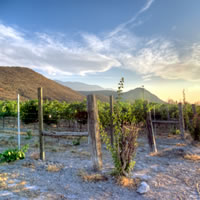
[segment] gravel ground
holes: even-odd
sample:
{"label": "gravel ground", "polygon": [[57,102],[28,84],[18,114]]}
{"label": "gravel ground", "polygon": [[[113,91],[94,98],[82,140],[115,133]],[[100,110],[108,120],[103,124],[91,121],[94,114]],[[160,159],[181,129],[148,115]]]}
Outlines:
{"label": "gravel ground", "polygon": [[[195,154],[200,155],[200,148],[189,143],[183,143],[178,136],[169,137],[161,136],[157,136],[157,146],[160,154],[154,155],[149,154],[149,149],[147,144],[146,137],[141,135],[138,140],[139,145],[136,157],[136,164],[134,170],[131,175],[134,178],[138,177],[142,180],[147,182],[150,187],[150,191],[143,195],[138,194],[135,188],[127,188],[117,185],[115,180],[110,174],[113,167],[111,157],[109,153],[104,146],[102,147],[103,155],[103,169],[102,173],[109,179],[105,181],[93,182],[84,182],[79,174],[84,171],[91,171],[92,162],[91,161],[89,148],[86,140],[81,140],[81,145],[77,146],[71,145],[73,140],[68,140],[46,139],[46,161],[44,162],[37,160],[37,137],[27,140],[22,136],[22,143],[29,143],[30,147],[26,159],[12,163],[0,165],[0,199],[4,200],[9,199],[13,200],[24,199],[51,199],[60,200],[64,199],[83,200],[112,200],[126,200],[130,199],[139,200],[153,199],[158,200],[174,200],[178,199],[193,200],[200,200],[200,162],[185,159],[183,155],[190,154]],[[0,152],[12,145],[15,145],[16,136],[13,137],[9,134],[1,133]],[[59,170],[51,170],[51,166],[56,166]]]}

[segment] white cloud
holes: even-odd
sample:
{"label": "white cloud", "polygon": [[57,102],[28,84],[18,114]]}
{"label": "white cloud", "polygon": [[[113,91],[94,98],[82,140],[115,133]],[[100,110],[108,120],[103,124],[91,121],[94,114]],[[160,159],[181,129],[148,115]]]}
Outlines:
{"label": "white cloud", "polygon": [[24,66],[45,71],[51,75],[58,73],[69,75],[70,74],[80,74],[82,75],[89,72],[99,72],[107,70],[113,66],[119,66],[120,64],[116,59],[104,54],[102,54],[96,51],[89,46],[83,46],[83,44],[73,47],[65,45],[59,41],[53,38],[46,34],[36,34],[37,37],[36,42],[28,40],[23,34],[10,27],[1,24],[0,29],[0,65],[9,66]]}
{"label": "white cloud", "polygon": [[[146,81],[150,80],[154,76],[156,76],[167,79],[178,79],[191,80],[195,81],[200,80],[200,42],[186,46],[182,49],[178,49],[176,43],[161,37],[153,37],[145,38],[137,36],[124,27],[134,21],[134,17],[123,24],[118,26],[114,31],[100,36],[88,33],[80,33],[81,39],[79,42],[71,41],[67,41],[62,34],[56,35],[51,35],[44,33],[33,33],[33,37],[32,40],[28,39],[26,34],[12,27],[6,26],[0,23],[0,65],[7,66],[23,66],[38,69],[51,76],[62,75],[70,75],[75,74],[84,75],[88,73],[103,72],[108,70],[114,67],[118,67],[136,72]],[[137,15],[148,10],[154,1],[152,0],[148,0],[145,6],[139,11]]]}

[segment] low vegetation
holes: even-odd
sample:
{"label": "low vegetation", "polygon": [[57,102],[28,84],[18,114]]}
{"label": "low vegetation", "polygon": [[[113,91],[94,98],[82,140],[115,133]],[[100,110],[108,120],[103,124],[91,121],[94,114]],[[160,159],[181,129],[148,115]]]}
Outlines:
{"label": "low vegetation", "polygon": [[127,123],[127,119],[126,121],[127,115],[123,110],[120,103],[121,98],[121,94],[123,87],[124,80],[122,78],[119,84],[118,93],[118,100],[117,100],[115,112],[113,114],[114,132],[113,145],[110,137],[104,129],[102,125],[101,126],[101,134],[108,150],[111,152],[113,161],[114,163],[115,169],[114,173],[118,176],[128,176],[128,175],[134,167],[135,163],[134,158],[136,153],[137,143],[137,139],[138,129],[131,122]]}
{"label": "low vegetation", "polygon": [[83,170],[81,170],[78,172],[78,176],[80,176],[83,181],[88,182],[94,182],[103,181],[107,181],[108,179],[106,176],[99,173],[96,173],[90,174],[87,172]]}
{"label": "low vegetation", "polygon": [[6,162],[12,162],[20,159],[24,159],[25,157],[25,153],[26,153],[28,149],[28,145],[24,145],[26,146],[23,146],[20,150],[16,148],[14,149],[10,149],[6,150],[2,153],[0,153],[0,161],[1,163]]}

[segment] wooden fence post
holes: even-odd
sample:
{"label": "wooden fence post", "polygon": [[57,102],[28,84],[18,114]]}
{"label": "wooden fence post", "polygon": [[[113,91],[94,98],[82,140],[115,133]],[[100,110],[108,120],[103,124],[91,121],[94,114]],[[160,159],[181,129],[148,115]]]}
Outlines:
{"label": "wooden fence post", "polygon": [[192,105],[193,116],[194,116],[198,113],[196,111],[196,106],[197,105],[193,104]]}
{"label": "wooden fence post", "polygon": [[178,104],[179,110],[179,125],[182,139],[184,139],[185,135],[185,128],[184,121],[183,112],[182,103],[180,103]]}
{"label": "wooden fence post", "polygon": [[98,118],[98,110],[97,106],[96,99],[95,95],[92,94],[87,96],[87,100],[88,118],[88,135],[90,138],[90,145],[92,154],[93,168],[96,171],[98,171],[102,169],[102,158],[101,145],[101,141],[99,129]]}
{"label": "wooden fence post", "polygon": [[113,130],[114,132],[113,127],[113,95],[111,95],[110,98],[110,129],[111,143],[112,147],[113,145],[114,140],[113,133],[114,135]]}
{"label": "wooden fence post", "polygon": [[146,123],[147,121],[148,136],[147,134],[149,146],[151,151],[153,152],[157,152],[157,150],[155,138],[153,127],[151,115],[151,113],[149,110],[147,113],[147,118]]}
{"label": "wooden fence post", "polygon": [[40,159],[44,161],[45,159],[44,144],[43,128],[43,92],[42,88],[38,88],[38,111],[39,127],[39,135],[40,151]]}

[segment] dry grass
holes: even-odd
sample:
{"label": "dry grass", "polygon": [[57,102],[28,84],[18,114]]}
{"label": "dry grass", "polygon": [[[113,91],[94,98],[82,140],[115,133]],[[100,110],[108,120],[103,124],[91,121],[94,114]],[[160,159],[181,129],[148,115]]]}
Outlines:
{"label": "dry grass", "polygon": [[6,182],[8,179],[8,174],[6,173],[0,173],[0,189],[6,189],[7,187],[7,183]]}
{"label": "dry grass", "polygon": [[139,186],[141,182],[141,179],[137,178],[130,178],[122,176],[118,177],[116,181],[117,181],[117,184],[123,187],[131,188],[135,188]]}
{"label": "dry grass", "polygon": [[194,154],[187,154],[184,156],[184,160],[185,159],[193,161],[200,161],[200,155]]}
{"label": "dry grass", "polygon": [[177,143],[176,146],[186,146],[186,144],[182,143]]}
{"label": "dry grass", "polygon": [[80,170],[78,174],[82,179],[83,181],[88,182],[94,182],[103,181],[107,181],[108,179],[106,176],[98,173],[93,174],[89,174],[86,172],[82,170]]}
{"label": "dry grass", "polygon": [[86,151],[78,151],[73,149],[72,151],[71,149],[71,153],[72,153],[78,156],[83,157],[90,157],[91,155],[91,153]]}
{"label": "dry grass", "polygon": [[50,165],[48,165],[46,169],[48,172],[56,172],[60,171],[63,167],[64,166],[60,166],[52,164]]}
{"label": "dry grass", "polygon": [[38,152],[33,152],[30,156],[32,159],[37,160],[41,157],[40,156]]}
{"label": "dry grass", "polygon": [[33,164],[35,163],[25,162],[27,163],[23,163],[22,166],[25,167],[35,169],[37,167]]}
{"label": "dry grass", "polygon": [[148,155],[153,156],[160,156],[160,152],[152,152]]}
{"label": "dry grass", "polygon": [[158,152],[153,152],[148,155],[153,156],[166,157],[170,158],[175,157],[184,157],[186,153],[185,152],[184,148],[178,147],[180,148],[174,147],[176,148],[172,147],[174,148],[167,148],[162,150]]}

